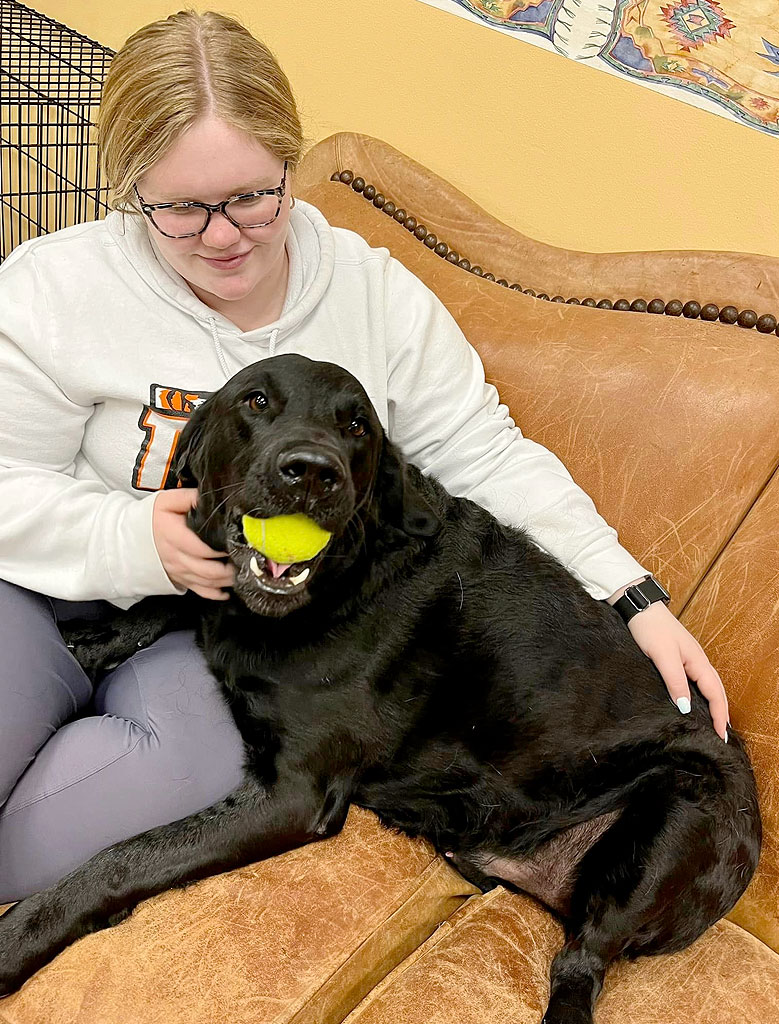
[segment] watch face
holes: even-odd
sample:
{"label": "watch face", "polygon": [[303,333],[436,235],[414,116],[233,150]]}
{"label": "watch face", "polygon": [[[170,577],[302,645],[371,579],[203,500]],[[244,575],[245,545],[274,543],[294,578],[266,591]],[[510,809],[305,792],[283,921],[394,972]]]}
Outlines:
{"label": "watch face", "polygon": [[670,601],[670,595],[660,583],[653,576],[649,580],[645,582],[652,583],[659,590],[662,595],[662,599],[667,602]]}

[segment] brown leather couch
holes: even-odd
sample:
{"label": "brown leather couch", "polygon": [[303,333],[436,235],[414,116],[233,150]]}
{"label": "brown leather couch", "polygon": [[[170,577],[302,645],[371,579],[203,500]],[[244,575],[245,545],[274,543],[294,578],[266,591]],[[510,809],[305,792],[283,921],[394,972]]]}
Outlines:
{"label": "brown leather couch", "polygon": [[[596,1013],[597,1024],[779,1024],[779,545],[779,339],[764,314],[779,316],[779,259],[732,253],[677,252],[594,255],[559,249],[533,241],[495,220],[449,184],[387,145],[363,136],[341,133],[311,150],[298,173],[296,193],[319,207],[333,224],[355,229],[376,246],[385,246],[438,294],[461,325],[524,432],[556,452],[641,563],[655,571],[673,594],[672,609],[702,643],[727,685],[733,725],[748,739],[762,799],[766,841],[758,873],[735,910],[684,953],[616,965],[609,973]],[[1,1024],[537,1024],[547,1002],[549,961],[563,940],[560,925],[538,903],[499,888],[481,896],[427,845],[383,830],[372,815],[353,808],[344,831],[333,839],[148,900],[121,926],[83,938],[0,1005]],[[580,301],[623,299],[634,311],[592,307]],[[660,298],[662,313],[642,312],[640,302]],[[708,315],[741,322],[701,321],[695,303]],[[402,224],[386,200],[415,219]]]}

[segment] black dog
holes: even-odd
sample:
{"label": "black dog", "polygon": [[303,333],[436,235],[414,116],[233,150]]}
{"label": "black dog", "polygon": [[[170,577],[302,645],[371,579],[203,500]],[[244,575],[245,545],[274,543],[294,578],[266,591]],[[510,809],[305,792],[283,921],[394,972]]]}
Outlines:
{"label": "black dog", "polygon": [[[760,823],[753,776],[741,742],[733,730],[726,746],[713,731],[706,701],[694,689],[691,714],[678,714],[654,665],[642,654],[614,609],[592,599],[559,563],[472,502],[454,497],[406,462],[385,436],[365,391],[345,369],[293,355],[257,362],[236,375],[197,410],[181,435],[178,477],[201,492],[189,524],[211,547],[228,552],[237,572],[234,592],[226,603],[188,597],[145,600],[106,624],[89,623],[69,634],[75,653],[94,676],[168,630],[197,622],[198,640],[229,701],[246,745],[245,783],[214,807],[107,848],[54,886],[19,903],[0,919],[0,994],[8,994],[77,937],[120,922],[139,901],[168,888],[267,857],[340,830],[351,802],[371,810],[387,825],[428,839],[485,890],[500,882],[535,894],[563,918],[568,940],[553,962],[546,1024],[587,1024],[608,963],[617,957],[680,951],[732,907],[758,864]],[[322,553],[304,565],[278,566],[248,547],[242,532],[242,515],[264,517],[302,511],[334,535]]]}

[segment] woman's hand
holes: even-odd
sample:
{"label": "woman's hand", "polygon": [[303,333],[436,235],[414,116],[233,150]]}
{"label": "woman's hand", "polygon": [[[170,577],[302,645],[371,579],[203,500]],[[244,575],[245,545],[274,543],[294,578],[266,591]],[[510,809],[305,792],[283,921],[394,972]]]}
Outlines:
{"label": "woman's hand", "polygon": [[234,581],[234,566],[214,560],[226,557],[228,553],[215,551],[203,542],[187,525],[186,517],[189,510],[196,504],[198,495],[197,488],[178,488],[159,491],[155,498],[152,519],[153,538],[160,558],[167,574],[173,583],[191,590],[200,596],[216,600],[228,600],[230,595],[220,588],[233,586]]}
{"label": "woman's hand", "polygon": [[[707,699],[716,732],[727,742],[727,727],[729,720],[728,701],[720,676],[710,663],[701,645],[676,618],[662,602],[657,602],[630,618],[628,628],[639,647],[654,663],[662,676],[671,697],[683,713],[690,708],[688,678],[694,681],[702,694]],[[609,603],[618,598],[618,593]]]}

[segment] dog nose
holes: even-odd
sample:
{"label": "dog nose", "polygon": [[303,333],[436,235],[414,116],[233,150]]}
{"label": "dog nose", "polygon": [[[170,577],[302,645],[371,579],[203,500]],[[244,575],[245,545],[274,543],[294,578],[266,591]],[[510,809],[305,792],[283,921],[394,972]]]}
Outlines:
{"label": "dog nose", "polygon": [[305,486],[307,490],[316,493],[331,493],[337,490],[343,485],[345,477],[344,469],[337,457],[321,450],[300,448],[292,451],[283,452],[278,456],[277,463],[278,472],[287,484]]}

